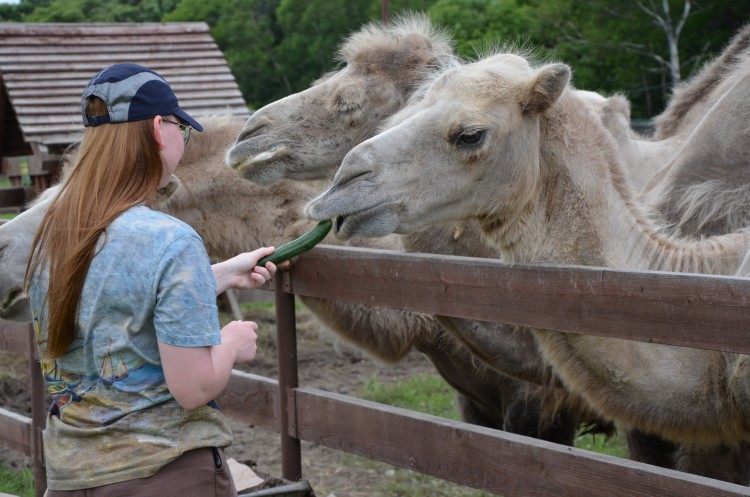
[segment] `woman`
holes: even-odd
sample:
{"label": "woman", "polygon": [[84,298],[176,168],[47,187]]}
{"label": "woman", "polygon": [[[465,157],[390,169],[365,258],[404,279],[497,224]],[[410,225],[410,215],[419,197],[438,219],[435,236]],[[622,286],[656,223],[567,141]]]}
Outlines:
{"label": "woman", "polygon": [[256,352],[256,323],[235,321],[220,329],[215,297],[228,288],[257,288],[277,271],[272,263],[256,267],[258,259],[273,252],[273,247],[262,248],[211,266],[202,242],[196,232],[185,223],[148,207],[159,187],[166,186],[183,153],[192,128],[202,132],[202,126],[181,109],[169,84],[155,72],[135,64],[114,64],[90,79],[82,96],[84,135],[79,147],[79,157],[41,223],[34,242],[26,274],[45,379],[53,400],[44,435],[49,496],[188,496],[237,495],[222,450],[233,442],[229,423],[213,400],[226,386],[234,364],[253,360]]}

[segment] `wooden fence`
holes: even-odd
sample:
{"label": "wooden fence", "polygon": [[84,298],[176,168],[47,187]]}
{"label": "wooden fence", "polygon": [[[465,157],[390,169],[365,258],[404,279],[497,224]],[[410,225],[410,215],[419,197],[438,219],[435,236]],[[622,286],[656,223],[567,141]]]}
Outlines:
{"label": "wooden fence", "polygon": [[[302,476],[300,445],[301,439],[504,496],[616,496],[621,497],[750,496],[750,488],[393,407],[297,385],[294,295],[301,295],[413,310],[429,313],[533,326],[586,334],[750,354],[750,279],[653,272],[635,272],[586,267],[542,265],[511,267],[493,260],[413,254],[323,246],[301,255],[292,270],[278,274],[275,283],[280,374],[278,381],[235,371],[220,401],[225,413],[239,420],[280,433],[283,477],[294,481]],[[29,455],[38,454],[38,424],[21,416],[0,412],[0,441]],[[29,354],[30,336],[16,330],[0,329],[0,347]],[[43,467],[34,474],[43,477]]]}
{"label": "wooden fence", "polygon": [[35,192],[32,188],[20,187],[10,187],[8,188],[0,188],[0,208],[16,207],[21,208],[35,196]]}

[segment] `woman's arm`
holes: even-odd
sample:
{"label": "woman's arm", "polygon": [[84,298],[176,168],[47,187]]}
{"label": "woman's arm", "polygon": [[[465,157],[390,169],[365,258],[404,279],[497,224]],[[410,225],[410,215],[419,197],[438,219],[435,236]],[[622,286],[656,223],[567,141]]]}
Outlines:
{"label": "woman's arm", "polygon": [[205,405],[216,398],[225,388],[229,380],[234,364],[251,361],[256,356],[257,324],[249,321],[232,321],[221,330],[221,344],[208,347],[181,347],[158,342],[160,356],[167,385],[170,391],[179,404],[186,409],[192,409]]}

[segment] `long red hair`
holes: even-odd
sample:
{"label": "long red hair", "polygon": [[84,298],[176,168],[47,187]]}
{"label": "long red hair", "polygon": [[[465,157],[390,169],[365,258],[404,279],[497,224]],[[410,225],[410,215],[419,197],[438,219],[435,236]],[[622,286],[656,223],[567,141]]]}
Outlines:
{"label": "long red hair", "polygon": [[[87,127],[78,149],[78,158],[66,176],[59,192],[44,216],[34,238],[25,276],[27,291],[31,276],[44,266],[48,268],[49,282],[46,298],[46,313],[41,324],[47,331],[45,358],[54,359],[63,356],[76,336],[79,302],[88,270],[95,253],[97,243],[106,227],[119,215],[135,204],[151,202],[159,187],[163,172],[163,164],[153,130],[153,119],[139,121]],[[87,114],[91,116],[104,115],[108,111],[100,98],[92,97],[87,100]]]}

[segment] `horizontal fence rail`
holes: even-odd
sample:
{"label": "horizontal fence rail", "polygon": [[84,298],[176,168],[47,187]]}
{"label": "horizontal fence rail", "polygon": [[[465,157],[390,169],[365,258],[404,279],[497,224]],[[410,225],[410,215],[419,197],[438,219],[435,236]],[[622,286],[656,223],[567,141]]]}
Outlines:
{"label": "horizontal fence rail", "polygon": [[750,278],[679,273],[630,271],[591,267],[550,265],[508,265],[495,260],[420,254],[330,246],[321,246],[301,256],[292,271],[282,274],[284,291],[298,295],[413,310],[420,312],[607,337],[732,352],[750,353]]}
{"label": "horizontal fence rail", "polygon": [[[509,497],[541,496],[750,496],[750,488],[411,411],[297,385],[293,301],[294,295],[299,295],[593,335],[741,353],[750,353],[750,278],[628,271],[572,266],[534,265],[509,266],[493,260],[397,253],[389,251],[320,246],[300,256],[291,270],[278,272],[269,288],[276,286],[280,364],[279,381],[236,371],[219,401],[225,413],[240,421],[281,434],[282,451],[299,451],[300,439]],[[0,442],[23,449],[26,418],[0,411]],[[0,349],[30,354],[28,327],[0,326]],[[284,466],[285,477],[299,477],[293,463]],[[281,367],[288,360],[294,361],[293,372]],[[12,428],[18,432],[13,441],[6,436]]]}

